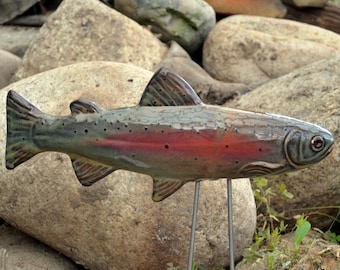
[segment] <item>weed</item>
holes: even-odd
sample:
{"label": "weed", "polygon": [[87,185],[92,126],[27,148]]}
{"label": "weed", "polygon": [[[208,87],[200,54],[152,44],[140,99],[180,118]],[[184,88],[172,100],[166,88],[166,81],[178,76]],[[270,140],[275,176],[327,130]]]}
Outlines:
{"label": "weed", "polygon": [[328,230],[328,232],[327,230],[324,234],[324,239],[336,244],[340,244],[340,234],[336,234],[335,232],[332,232]]}
{"label": "weed", "polygon": [[297,220],[294,228],[295,232],[294,246],[286,250],[285,254],[281,254],[278,257],[278,248],[282,234],[286,232],[287,226],[284,222],[285,218],[283,213],[279,213],[271,207],[271,199],[275,196],[279,196],[285,200],[293,198],[293,194],[289,192],[284,184],[278,184],[273,188],[268,186],[268,182],[266,178],[255,178],[254,181],[255,184],[254,195],[257,202],[257,209],[263,205],[265,208],[265,213],[257,216],[257,221],[260,226],[258,226],[255,232],[253,244],[248,248],[245,251],[243,255],[246,262],[253,263],[262,259],[265,258],[267,269],[277,269],[279,259],[281,269],[285,269],[285,265],[290,266],[292,261],[288,258],[297,257],[300,253],[299,248],[298,247],[311,229],[311,224],[307,221],[307,217],[301,215]]}
{"label": "weed", "polygon": [[296,227],[295,232],[294,244],[296,248],[302,241],[306,236],[310,230],[311,229],[311,225],[309,221],[307,221],[307,217],[304,217],[304,215],[301,215],[299,219],[297,219],[295,229]]}
{"label": "weed", "polygon": [[168,263],[167,264],[167,270],[179,270],[179,267],[175,267],[172,262]]}
{"label": "weed", "polygon": [[[308,265],[315,269],[339,269],[338,264],[340,256],[340,248],[333,244],[340,244],[340,236],[335,232],[331,232],[332,224],[328,232],[324,233],[320,230],[316,229],[311,230],[311,224],[308,220],[308,217],[303,214],[295,217],[297,222],[291,231],[295,234],[289,234],[282,239],[282,235],[287,232],[287,226],[285,223],[285,215],[272,208],[271,201],[275,196],[279,196],[283,199],[290,199],[294,197],[286,188],[285,184],[279,184],[273,187],[268,186],[268,181],[264,178],[255,178],[254,181],[255,186],[253,190],[257,206],[257,211],[260,207],[265,210],[257,216],[257,221],[258,225],[254,235],[253,244],[245,250],[243,255],[244,259],[242,263],[247,265],[256,263],[256,269],[290,269],[298,264],[303,265]],[[286,213],[290,211],[308,211],[309,215],[314,214],[323,215],[333,219],[333,223],[340,222],[338,216],[340,216],[340,206],[323,206],[325,207],[306,208],[286,210]],[[332,217],[320,211],[323,209],[339,209],[339,213],[337,217]],[[319,239],[322,234],[324,239]]]}

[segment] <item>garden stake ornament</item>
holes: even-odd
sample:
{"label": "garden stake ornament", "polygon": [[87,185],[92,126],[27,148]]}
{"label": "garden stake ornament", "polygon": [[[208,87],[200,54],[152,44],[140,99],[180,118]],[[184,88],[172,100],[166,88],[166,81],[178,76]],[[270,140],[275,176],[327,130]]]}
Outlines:
{"label": "garden stake ornament", "polygon": [[153,178],[153,188],[152,199],[156,202],[163,200],[178,190],[187,182],[207,179],[212,180],[222,178],[232,179],[282,173],[304,168],[322,160],[330,153],[333,147],[333,138],[330,132],[319,126],[289,117],[273,114],[252,112],[204,104],[189,84],[176,74],[164,68],[155,73],[146,87],[138,106],[106,110],[88,100],[76,100],[70,104],[71,114],[67,116],[52,116],[44,113],[13,90],[9,91],[7,97],[7,122],[6,167],[12,169],[41,152],[50,151],[66,153],[70,156],[76,176],[82,185],[89,186],[118,169],[126,170],[149,175]]}

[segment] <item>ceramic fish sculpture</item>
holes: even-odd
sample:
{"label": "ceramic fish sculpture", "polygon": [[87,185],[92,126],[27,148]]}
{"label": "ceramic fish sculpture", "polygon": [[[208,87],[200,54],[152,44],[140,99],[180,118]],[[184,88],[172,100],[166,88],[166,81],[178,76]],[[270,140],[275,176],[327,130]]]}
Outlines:
{"label": "ceramic fish sculpture", "polygon": [[182,78],[163,67],[154,75],[147,85],[138,106],[106,110],[92,102],[78,99],[70,104],[71,116],[55,117],[44,113],[17,93],[11,90],[7,97],[7,127],[6,168],[12,169],[39,153],[47,151],[63,152],[70,156],[74,170],[81,184],[89,186],[116,170],[121,169],[149,175],[153,178],[153,201],[160,201],[171,195],[187,182],[207,179],[252,177],[270,174],[276,174],[304,168],[325,158],[333,149],[333,138],[330,132],[316,125],[288,117],[272,114],[257,113],[203,104],[193,89]]}

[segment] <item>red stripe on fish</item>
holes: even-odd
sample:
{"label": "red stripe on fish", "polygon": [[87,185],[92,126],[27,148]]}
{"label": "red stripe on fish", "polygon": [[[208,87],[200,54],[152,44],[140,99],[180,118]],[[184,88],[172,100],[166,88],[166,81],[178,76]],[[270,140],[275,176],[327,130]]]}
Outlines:
{"label": "red stripe on fish", "polygon": [[268,141],[264,142],[259,141],[255,135],[249,135],[239,134],[232,132],[218,132],[215,130],[202,130],[198,132],[191,130],[186,131],[182,130],[169,130],[171,131],[155,132],[150,131],[145,133],[123,134],[119,134],[107,139],[98,141],[92,140],[90,143],[100,147],[114,149],[120,152],[134,152],[155,154],[156,153],[167,153],[171,152],[183,156],[193,156],[197,155],[201,156],[218,158],[225,157],[239,159],[254,159],[264,157],[271,151],[270,146]]}

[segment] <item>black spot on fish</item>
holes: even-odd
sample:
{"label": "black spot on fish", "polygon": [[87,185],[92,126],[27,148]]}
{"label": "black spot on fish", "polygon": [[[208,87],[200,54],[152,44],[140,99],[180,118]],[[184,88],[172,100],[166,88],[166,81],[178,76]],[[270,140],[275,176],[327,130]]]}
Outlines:
{"label": "black spot on fish", "polygon": [[193,159],[197,161],[199,159],[196,157]]}
{"label": "black spot on fish", "polygon": [[258,151],[261,152],[262,152],[262,148],[259,148]]}
{"label": "black spot on fish", "polygon": [[225,145],[225,148],[229,148],[229,145]]}
{"label": "black spot on fish", "polygon": [[78,131],[74,130],[74,134],[78,133],[76,132]]}
{"label": "black spot on fish", "polygon": [[104,128],[103,131],[106,132],[107,130],[107,128]]}
{"label": "black spot on fish", "polygon": [[130,82],[133,82],[133,79],[129,79],[126,81]]}
{"label": "black spot on fish", "polygon": [[88,129],[85,129],[84,132],[87,133],[88,133]]}
{"label": "black spot on fish", "polygon": [[169,149],[169,145],[166,144],[164,145],[165,149]]}
{"label": "black spot on fish", "polygon": [[238,127],[237,129],[236,127],[234,130],[235,133],[238,133],[239,131]]}
{"label": "black spot on fish", "polygon": [[148,129],[148,127],[144,127],[144,130],[147,131]]}
{"label": "black spot on fish", "polygon": [[129,132],[131,133],[132,131],[130,128]]}

